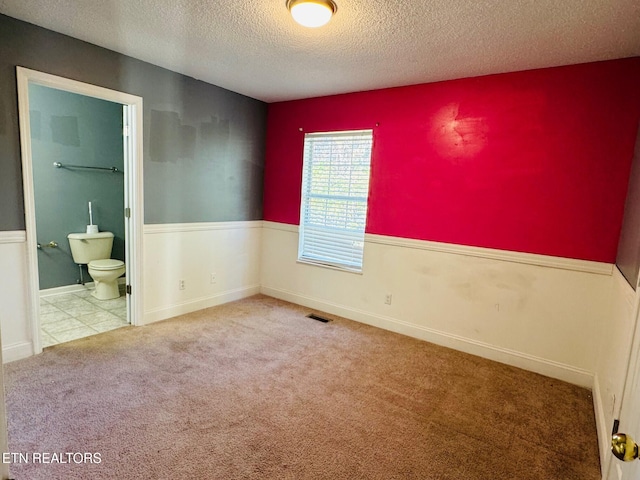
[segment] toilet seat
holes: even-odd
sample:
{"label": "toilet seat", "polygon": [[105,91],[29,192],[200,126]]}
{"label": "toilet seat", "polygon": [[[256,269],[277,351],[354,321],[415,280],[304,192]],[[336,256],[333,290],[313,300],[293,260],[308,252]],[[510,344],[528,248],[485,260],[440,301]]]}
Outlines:
{"label": "toilet seat", "polygon": [[93,279],[95,284],[95,288],[91,295],[100,300],[109,300],[119,298],[120,295],[118,283],[118,278],[124,274],[126,270],[126,266],[124,262],[120,260],[106,258],[90,261],[88,265],[88,272]]}
{"label": "toilet seat", "polygon": [[94,260],[89,263],[87,267],[97,271],[109,271],[118,269],[124,267],[125,265],[124,261],[113,259],[101,259],[99,260]]}

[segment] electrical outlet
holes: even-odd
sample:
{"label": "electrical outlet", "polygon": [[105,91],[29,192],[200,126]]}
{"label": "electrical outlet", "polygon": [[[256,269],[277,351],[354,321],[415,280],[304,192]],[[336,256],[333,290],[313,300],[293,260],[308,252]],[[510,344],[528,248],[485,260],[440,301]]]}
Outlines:
{"label": "electrical outlet", "polygon": [[180,281],[179,279],[179,290],[184,290],[185,288],[185,282],[182,278]]}
{"label": "electrical outlet", "polygon": [[210,283],[212,284],[216,284],[217,282],[217,280],[216,273],[211,273],[210,276]]}
{"label": "electrical outlet", "polygon": [[392,294],[389,293],[385,295],[385,304],[390,305],[391,305],[392,301]]}

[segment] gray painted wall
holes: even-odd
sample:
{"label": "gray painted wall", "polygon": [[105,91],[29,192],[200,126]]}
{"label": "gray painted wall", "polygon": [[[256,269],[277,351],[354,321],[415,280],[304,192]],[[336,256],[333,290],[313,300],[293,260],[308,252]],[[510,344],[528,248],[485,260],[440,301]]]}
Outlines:
{"label": "gray painted wall", "polygon": [[[78,268],[71,256],[67,235],[73,232],[84,232],[89,221],[88,202],[92,202],[93,222],[98,225],[100,231],[112,231],[115,236],[111,258],[125,260],[124,241],[124,163],[122,129],[123,107],[119,104],[36,85],[31,85],[29,89],[33,172],[36,213],[36,228],[39,242],[43,244],[53,241],[58,243],[58,248],[44,248],[38,251],[40,289],[44,289],[75,284],[80,277]],[[119,173],[98,170],[55,168],[53,162],[94,167],[119,168]],[[92,281],[85,270],[84,281]]]}
{"label": "gray painted wall", "polygon": [[623,275],[635,290],[637,285],[640,271],[640,127],[637,134],[627,196],[625,206],[623,221],[616,260],[616,264]]}
{"label": "gray painted wall", "polygon": [[145,224],[257,220],[262,219],[262,192],[267,105],[263,102],[167,70],[0,14],[0,170],[0,231],[25,229],[21,168],[15,67],[20,66],[144,97],[144,158]]}

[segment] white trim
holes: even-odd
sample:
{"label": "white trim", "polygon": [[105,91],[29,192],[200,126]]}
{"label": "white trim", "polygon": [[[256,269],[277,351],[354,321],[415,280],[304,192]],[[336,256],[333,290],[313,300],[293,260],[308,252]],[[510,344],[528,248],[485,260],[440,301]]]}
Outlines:
{"label": "white trim", "polygon": [[31,71],[18,67],[16,69],[17,81],[20,141],[22,157],[23,186],[26,234],[28,299],[30,307],[28,313],[29,317],[28,322],[31,328],[32,354],[38,354],[42,352],[39,315],[39,282],[35,212],[35,199],[34,194],[30,123],[29,116],[29,83]]}
{"label": "white trim", "polygon": [[27,358],[34,355],[33,346],[31,342],[21,342],[11,345],[3,346],[2,351],[2,362],[7,363]]}
{"label": "white trim", "polygon": [[[454,244],[381,235],[365,233],[365,243],[371,243],[432,251],[451,254],[476,257],[522,264],[604,275],[613,275],[614,265],[607,263],[559,257],[528,253]],[[294,225],[265,221],[263,223],[264,228],[268,228],[290,232],[298,233],[298,226]]]}
{"label": "white trim", "polygon": [[128,258],[126,280],[132,287],[132,294],[126,294],[129,322],[134,326],[142,324],[144,319],[143,257],[144,193],[143,188],[144,184],[143,163],[144,152],[143,139],[143,98],[136,96],[131,96],[131,101],[125,104],[124,115],[128,122],[128,149],[127,153],[129,161],[125,166],[128,174],[128,189],[126,198],[131,214],[128,225],[130,238],[127,249],[130,258]]}
{"label": "white trim", "polygon": [[429,328],[412,324],[393,318],[379,315],[299,294],[286,290],[262,286],[260,292],[266,295],[354,320],[387,330],[406,335],[474,355],[496,361],[561,380],[587,388],[592,388],[594,381],[593,373],[576,367],[496,346]]}
{"label": "white trim", "polygon": [[[631,346],[627,361],[624,385],[622,394],[620,398],[620,403],[614,414],[620,421],[620,431],[623,432],[629,428],[636,428],[640,421],[640,417],[637,413],[637,383],[640,378],[640,288],[634,291],[630,286],[626,293],[627,297],[625,299],[628,303],[630,292],[633,291],[632,314]],[[621,478],[620,473],[620,464],[610,458],[608,465],[607,479]],[[620,271],[618,273],[626,285],[630,285]],[[605,440],[609,443],[610,437],[608,433]],[[637,433],[628,431],[625,433],[632,433],[637,435]]]}
{"label": "white trim", "polygon": [[[6,409],[6,404],[5,385],[3,375],[0,373],[0,391],[2,394],[0,405],[0,448],[4,452],[9,451],[8,442],[8,425],[7,423],[8,417]],[[9,479],[10,477],[8,464],[0,466],[0,478],[5,479]],[[6,363],[4,359],[0,357],[0,364]],[[29,347],[31,346],[29,342]]]}
{"label": "white trim", "polygon": [[599,450],[601,473],[602,477],[604,478],[606,470],[610,445],[610,438],[611,426],[606,426],[606,416],[604,411],[603,402],[598,374],[596,373],[593,381],[592,392],[596,426]]}
{"label": "white trim", "polygon": [[365,242],[420,249],[466,256],[470,256],[517,263],[575,271],[605,275],[613,275],[613,264],[545,255],[495,249],[480,247],[410,239],[371,234],[365,234]]}
{"label": "white trim", "polygon": [[0,244],[22,243],[26,242],[26,231],[0,231]]}
{"label": "white trim", "polygon": [[330,269],[353,274],[359,275],[363,275],[362,269],[349,268],[345,266],[334,265],[317,261],[313,261],[309,259],[305,258],[297,258],[296,263],[304,265],[309,265],[317,267]]}
{"label": "white trim", "polygon": [[70,79],[18,66],[16,68],[24,80],[40,85],[60,90],[69,91],[82,95],[110,101],[121,104],[127,104],[136,105],[141,102],[142,98],[138,96]]}
{"label": "white trim", "polygon": [[[364,250],[363,252],[371,163],[372,149],[374,141],[372,129],[351,131],[311,133],[304,133],[303,159],[298,244],[298,261],[320,266],[329,266],[351,272],[362,272]],[[325,191],[316,191],[314,185],[317,179],[322,185],[328,172],[334,172],[335,168],[342,169],[347,168],[349,180],[346,190],[335,191],[331,188]],[[335,222],[334,215],[345,216],[350,220],[345,223]],[[326,208],[332,211],[331,218],[327,218]],[[343,148],[351,153],[345,156]]]}
{"label": "white trim", "polygon": [[55,296],[73,293],[87,291],[93,286],[93,282],[88,282],[83,285],[81,284],[75,284],[63,286],[40,290],[40,298],[54,297]]}
{"label": "white trim", "polygon": [[223,292],[210,296],[203,297],[191,300],[185,302],[162,307],[146,311],[144,318],[144,324],[148,324],[159,321],[164,320],[207,308],[242,299],[254,295],[259,294],[261,289],[260,285],[249,286]]}
{"label": "white trim", "polygon": [[[45,289],[40,290],[40,298],[44,298],[67,294],[71,293],[91,291],[94,287],[94,282],[87,282],[84,284],[75,284]],[[118,280],[118,284],[122,285],[126,284],[126,278],[121,276]]]}
{"label": "white trim", "polygon": [[[618,475],[612,467],[612,463],[617,466],[617,460],[613,460],[610,449],[612,422],[615,418],[622,419],[620,414],[624,396],[623,397],[624,384],[618,387],[617,383],[618,371],[609,371],[610,365],[607,370],[603,370],[601,363],[603,359],[599,358],[592,390],[600,459],[601,470],[603,479],[607,477],[607,473],[611,471],[612,479],[617,479]],[[613,324],[606,322],[607,328],[625,329],[629,328],[628,323],[632,322],[635,326],[635,319],[634,315],[636,300],[636,293],[632,287],[616,266],[613,268],[613,290],[616,296],[616,303],[621,298],[630,313],[621,318],[611,318]],[[601,345],[600,357],[609,354],[608,350],[614,347],[610,340],[605,344]],[[632,353],[630,344],[625,347],[627,351],[625,352],[627,360]],[[612,392],[617,396],[616,400],[607,398]],[[623,376],[627,373],[628,365],[624,364],[625,369]],[[615,349],[621,348],[616,342]],[[618,363],[618,368],[623,366]],[[611,407],[610,411],[604,410]]]}
{"label": "white trim", "polygon": [[269,221],[263,221],[263,227],[266,228],[294,233],[298,233],[299,229],[298,225],[289,224]]}
{"label": "white trim", "polygon": [[225,230],[236,229],[263,228],[263,221],[259,220],[257,221],[243,221],[221,222],[184,223],[162,224],[145,224],[143,227],[144,234],[184,233],[182,232],[202,231]]}
{"label": "white trim", "polygon": [[133,245],[131,258],[127,262],[127,278],[131,278],[136,292],[128,300],[131,309],[130,322],[135,325],[142,321],[143,309],[142,268],[143,180],[143,157],[142,98],[137,96],[17,66],[16,70],[18,97],[19,125],[22,162],[26,233],[29,318],[33,346],[32,354],[42,353],[39,313],[39,283],[36,230],[31,139],[29,116],[29,84],[31,83],[114,102],[124,105],[132,122],[127,162],[125,166],[129,180],[129,206],[131,210],[131,225],[129,238]]}

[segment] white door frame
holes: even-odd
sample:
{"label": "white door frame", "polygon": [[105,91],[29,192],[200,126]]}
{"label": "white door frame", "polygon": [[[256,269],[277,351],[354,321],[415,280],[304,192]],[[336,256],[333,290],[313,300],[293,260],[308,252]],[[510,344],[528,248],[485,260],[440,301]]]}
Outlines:
{"label": "white door frame", "polygon": [[39,312],[39,282],[33,176],[28,87],[31,83],[122,104],[124,108],[124,119],[128,124],[128,138],[125,138],[125,208],[130,208],[131,215],[127,222],[126,230],[129,236],[126,240],[127,255],[127,284],[132,286],[132,295],[127,295],[128,316],[132,325],[141,325],[143,321],[142,275],[143,195],[143,118],[142,97],[129,94],[17,66],[18,103],[24,198],[27,251],[27,268],[29,308],[33,354],[42,353]]}
{"label": "white door frame", "polygon": [[[640,285],[636,285],[634,298],[632,340],[628,360],[620,406],[617,414],[619,422],[618,431],[632,436],[636,442],[640,442],[640,431],[636,430],[637,426],[640,425],[638,409],[640,408],[636,395],[637,389],[637,383],[640,379]],[[603,479],[612,480],[617,480],[625,477],[625,463],[615,458],[609,449],[608,453],[608,466],[606,461],[605,466],[607,469],[604,473]],[[636,465],[640,460],[635,460]],[[610,443],[610,436],[608,440]]]}

